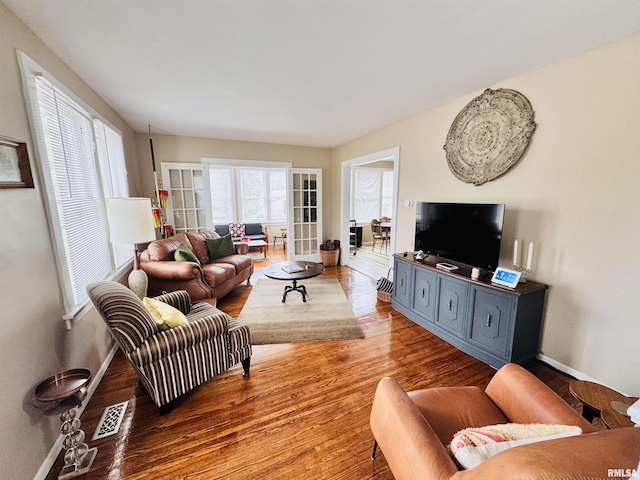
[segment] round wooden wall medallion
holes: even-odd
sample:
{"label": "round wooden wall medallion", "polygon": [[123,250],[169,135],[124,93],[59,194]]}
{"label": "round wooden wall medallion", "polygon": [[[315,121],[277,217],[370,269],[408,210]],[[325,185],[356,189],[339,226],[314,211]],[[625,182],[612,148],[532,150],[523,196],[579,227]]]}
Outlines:
{"label": "round wooden wall medallion", "polygon": [[533,118],[534,112],[528,99],[517,91],[507,89],[487,90],[475,98],[458,114],[450,128],[444,147],[449,168],[456,177],[464,182],[479,185],[497,178],[508,170],[519,160],[526,149],[536,125]]}

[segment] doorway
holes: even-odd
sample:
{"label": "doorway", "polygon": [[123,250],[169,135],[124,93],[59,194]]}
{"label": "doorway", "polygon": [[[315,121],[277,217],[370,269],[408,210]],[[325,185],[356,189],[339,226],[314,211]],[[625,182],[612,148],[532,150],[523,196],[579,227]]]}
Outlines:
{"label": "doorway", "polygon": [[[392,255],[395,250],[395,239],[397,208],[397,200],[399,169],[399,146],[390,149],[366,155],[342,162],[341,167],[341,196],[340,235],[342,248],[341,259],[342,265],[358,264],[358,270],[376,279],[387,274],[388,269],[392,264]],[[387,264],[383,265],[377,262],[373,262],[362,255],[358,258],[357,251],[355,256],[350,246],[350,228],[352,187],[353,183],[352,174],[354,167],[373,164],[379,162],[393,162],[393,191],[392,196],[390,229],[391,235],[387,250],[389,254]],[[363,266],[363,261],[370,265]]]}

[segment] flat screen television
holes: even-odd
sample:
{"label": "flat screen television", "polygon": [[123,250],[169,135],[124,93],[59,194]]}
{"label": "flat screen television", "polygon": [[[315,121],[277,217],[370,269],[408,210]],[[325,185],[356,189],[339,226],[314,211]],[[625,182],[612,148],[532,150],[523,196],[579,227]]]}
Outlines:
{"label": "flat screen television", "polygon": [[504,215],[504,204],[478,204],[417,202],[416,207],[416,222],[415,249],[452,261],[492,271],[498,267]]}

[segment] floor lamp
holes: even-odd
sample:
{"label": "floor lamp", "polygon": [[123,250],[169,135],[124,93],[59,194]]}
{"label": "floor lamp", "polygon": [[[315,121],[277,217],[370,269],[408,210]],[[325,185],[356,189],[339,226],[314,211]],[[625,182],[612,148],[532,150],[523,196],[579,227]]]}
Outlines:
{"label": "floor lamp", "polygon": [[138,297],[142,298],[147,295],[148,278],[145,272],[140,269],[138,252],[135,244],[150,242],[156,239],[156,233],[153,221],[151,201],[147,198],[112,198],[109,202],[109,218],[111,242],[117,244],[134,244],[134,264],[133,269],[128,278],[129,287]]}

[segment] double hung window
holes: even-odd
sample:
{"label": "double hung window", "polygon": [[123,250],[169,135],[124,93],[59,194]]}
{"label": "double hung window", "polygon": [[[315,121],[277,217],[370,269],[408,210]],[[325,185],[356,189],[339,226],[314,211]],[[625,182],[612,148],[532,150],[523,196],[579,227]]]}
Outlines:
{"label": "double hung window", "polygon": [[287,168],[278,168],[249,166],[209,165],[211,190],[212,214],[214,224],[234,222],[286,223],[287,217]]}
{"label": "double hung window", "polygon": [[238,169],[240,190],[242,199],[241,206],[241,220],[245,222],[264,222],[285,221],[287,217],[286,198],[287,178],[285,169],[270,169],[242,168]]}
{"label": "double hung window", "polygon": [[378,219],[385,216],[392,217],[393,192],[394,174],[393,170],[376,168],[362,168],[354,167],[352,178],[352,190],[351,217],[362,223],[367,223],[372,219]]}
{"label": "double hung window", "polygon": [[67,320],[73,318],[88,302],[86,287],[90,282],[110,277],[131,259],[131,246],[112,246],[109,240],[107,200],[116,196],[130,196],[121,135],[63,87],[22,53],[20,58],[33,130],[41,178],[46,202],[48,219],[54,242],[57,266],[63,292]]}

